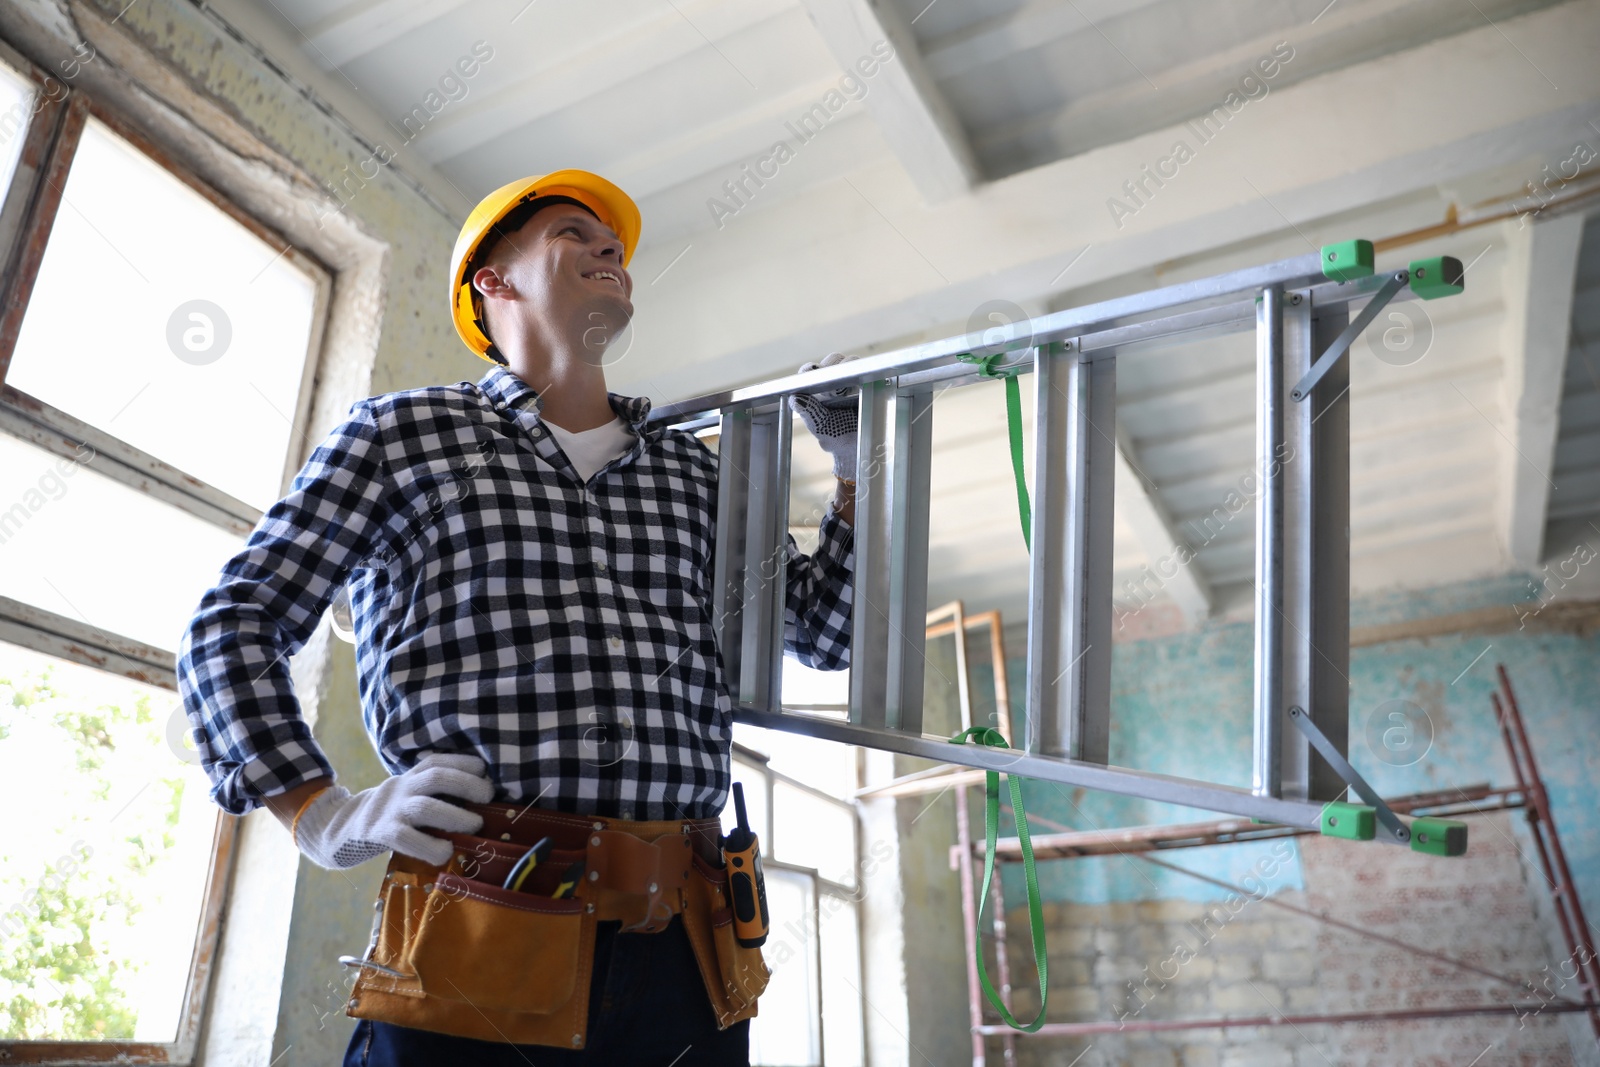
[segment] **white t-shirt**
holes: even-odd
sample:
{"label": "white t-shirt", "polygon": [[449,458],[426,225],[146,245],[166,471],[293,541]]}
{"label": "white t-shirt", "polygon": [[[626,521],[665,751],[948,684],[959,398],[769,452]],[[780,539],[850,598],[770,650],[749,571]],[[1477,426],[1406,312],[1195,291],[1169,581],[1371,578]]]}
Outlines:
{"label": "white t-shirt", "polygon": [[547,420],[543,422],[585,483],[603,467],[630,451],[635,441],[634,431],[619,417],[614,417],[611,422],[589,430],[574,433],[566,430]]}

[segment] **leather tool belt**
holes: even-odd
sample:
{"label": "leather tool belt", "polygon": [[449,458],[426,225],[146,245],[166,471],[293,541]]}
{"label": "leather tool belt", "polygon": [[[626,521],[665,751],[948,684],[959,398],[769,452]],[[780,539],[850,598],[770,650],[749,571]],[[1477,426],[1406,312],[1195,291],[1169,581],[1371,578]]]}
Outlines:
{"label": "leather tool belt", "polygon": [[[597,922],[618,921],[622,932],[657,933],[679,915],[692,945],[720,1029],[752,1016],[770,977],[759,948],[742,948],[735,938],[717,820],[636,822],[501,804],[462,804],[485,817],[478,836],[430,831],[451,841],[457,850],[444,868],[392,852],[376,905],[373,938],[346,1006],[346,1015],[480,1040],[584,1048]],[[552,852],[515,892],[501,886],[520,855],[544,836],[552,839]],[[581,858],[586,866],[571,896],[552,898],[560,876]]]}

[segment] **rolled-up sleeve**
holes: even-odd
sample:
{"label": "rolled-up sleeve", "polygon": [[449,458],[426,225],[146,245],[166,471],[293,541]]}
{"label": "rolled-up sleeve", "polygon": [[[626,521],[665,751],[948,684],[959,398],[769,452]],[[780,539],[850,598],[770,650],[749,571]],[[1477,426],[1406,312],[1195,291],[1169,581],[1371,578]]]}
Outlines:
{"label": "rolled-up sleeve", "polygon": [[242,549],[224,564],[218,582],[204,594],[180,644],[177,662],[179,690],[204,769],[212,784],[210,796],[224,810],[240,816],[260,806],[263,799],[334,771],[303,718],[292,685],[288,660],[306,643],[350,570],[372,552],[382,522],[379,514],[386,474],[375,420],[366,400],[353,405],[350,416],[323,441],[295,478],[288,494],[266,511]]}
{"label": "rolled-up sleeve", "polygon": [[804,665],[823,670],[842,670],[849,666],[852,610],[853,528],[830,508],[820,523],[818,545],[810,555],[801,554],[791,535],[788,542],[784,643],[786,650]]}

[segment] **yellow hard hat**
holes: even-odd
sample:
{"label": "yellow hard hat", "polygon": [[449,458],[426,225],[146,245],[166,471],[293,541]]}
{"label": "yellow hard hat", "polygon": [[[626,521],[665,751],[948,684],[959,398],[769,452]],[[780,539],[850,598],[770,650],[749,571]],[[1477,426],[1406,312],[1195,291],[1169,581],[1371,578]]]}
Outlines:
{"label": "yellow hard hat", "polygon": [[622,245],[622,266],[627,267],[641,232],[641,216],[636,204],[623,190],[600,176],[584,170],[568,169],[510,182],[483,198],[469,215],[460,232],[452,256],[450,288],[451,313],[458,335],[475,354],[494,363],[489,353],[492,344],[476,311],[472,282],[465,276],[467,267],[485,240],[491,236],[499,222],[519,206],[537,198],[556,196],[569,197],[587,207],[616,234]]}

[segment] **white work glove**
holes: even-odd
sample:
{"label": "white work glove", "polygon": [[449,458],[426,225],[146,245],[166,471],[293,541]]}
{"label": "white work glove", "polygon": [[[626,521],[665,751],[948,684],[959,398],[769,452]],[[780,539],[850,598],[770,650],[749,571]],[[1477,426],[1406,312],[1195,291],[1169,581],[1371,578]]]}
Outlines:
{"label": "white work glove", "polygon": [[[833,460],[833,473],[836,478],[854,483],[857,473],[858,396],[855,389],[840,388],[813,394],[796,394],[793,398],[794,406],[807,428]],[[835,352],[818,361],[808,362],[799,367],[797,374],[836,365],[854,358]]]}
{"label": "white work glove", "polygon": [[437,797],[442,793],[476,803],[489,803],[495,791],[482,758],[472,754],[430,752],[421,757],[415,766],[377,786],[353,795],[338,783],[321,792],[300,815],[293,834],[296,845],[310,860],[327,869],[349,868],[390,850],[439,866],[447,865],[455,848],[448,840],[423,832],[422,827],[469,834],[481,828],[484,817]]}

